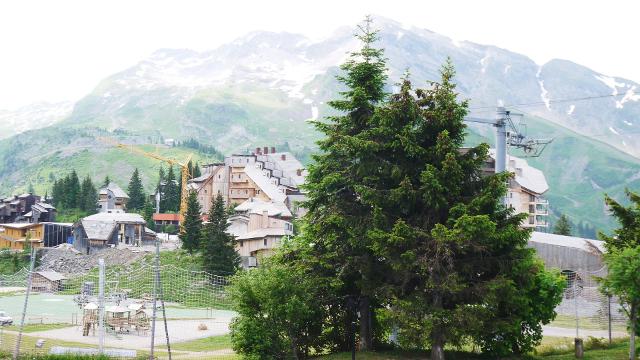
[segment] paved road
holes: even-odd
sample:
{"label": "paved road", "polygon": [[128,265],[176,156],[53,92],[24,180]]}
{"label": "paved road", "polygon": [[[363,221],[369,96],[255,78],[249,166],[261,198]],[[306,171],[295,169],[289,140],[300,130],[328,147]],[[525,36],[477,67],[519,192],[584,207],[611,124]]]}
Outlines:
{"label": "paved road", "polygon": [[[546,336],[561,337],[576,338],[576,332],[575,328],[563,328],[559,327],[543,326],[543,335]],[[590,336],[600,338],[608,338],[608,330],[592,330],[580,329],[579,333],[580,337],[585,338]],[[612,337],[616,338],[627,337],[628,335],[626,332],[614,331],[612,333]]]}

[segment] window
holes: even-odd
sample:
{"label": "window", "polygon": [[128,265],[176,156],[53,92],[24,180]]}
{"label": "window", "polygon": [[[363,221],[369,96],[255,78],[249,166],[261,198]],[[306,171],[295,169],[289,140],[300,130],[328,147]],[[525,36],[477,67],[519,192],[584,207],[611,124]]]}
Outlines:
{"label": "window", "polygon": [[239,243],[240,247],[243,247],[243,242],[242,239]]}
{"label": "window", "polygon": [[207,194],[207,190],[205,188],[204,193]]}
{"label": "window", "polygon": [[266,246],[267,246],[267,238],[264,238],[263,241],[263,245]]}

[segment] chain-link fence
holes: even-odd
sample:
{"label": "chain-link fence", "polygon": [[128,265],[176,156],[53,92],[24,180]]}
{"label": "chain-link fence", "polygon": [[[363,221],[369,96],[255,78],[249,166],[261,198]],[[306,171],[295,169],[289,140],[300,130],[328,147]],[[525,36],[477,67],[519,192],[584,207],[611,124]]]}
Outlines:
{"label": "chain-link fence", "polygon": [[600,338],[609,341],[614,338],[624,337],[628,336],[626,316],[617,298],[603,294],[599,289],[596,278],[606,276],[606,267],[596,271],[578,271],[564,270],[563,275],[568,279],[562,302],[556,307],[557,316],[555,320],[545,328],[545,336],[552,336],[586,338],[591,337]]}
{"label": "chain-link fence", "polygon": [[87,272],[76,276],[64,275],[51,271],[30,271],[26,268],[10,276],[0,276],[0,358],[9,358],[27,354],[105,354],[118,358],[199,359],[228,359],[234,357],[230,342],[229,325],[234,314],[230,309],[228,296],[226,292],[227,278],[161,264],[158,256],[153,264],[138,263],[125,267],[110,266],[103,263]]}

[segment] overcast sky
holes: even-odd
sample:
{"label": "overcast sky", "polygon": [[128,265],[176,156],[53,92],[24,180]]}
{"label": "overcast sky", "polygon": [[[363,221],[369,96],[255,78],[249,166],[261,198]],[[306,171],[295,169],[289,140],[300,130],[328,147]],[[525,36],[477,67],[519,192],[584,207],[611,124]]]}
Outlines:
{"label": "overcast sky", "polygon": [[264,30],[298,32],[317,39],[327,35],[341,25],[354,25],[367,14],[382,15],[408,25],[429,29],[455,39],[494,45],[524,54],[541,64],[553,58],[568,59],[609,75],[619,76],[640,82],[640,49],[638,45],[640,2],[612,0],[605,1],[543,0],[498,1],[369,0],[362,1],[342,0],[249,1],[245,0],[178,1],[148,0],[69,1],[65,0],[3,0],[0,5],[0,108],[12,108],[39,101],[75,101],[92,90],[101,79],[133,65],[159,48],[189,48],[197,50],[210,49],[253,30]]}

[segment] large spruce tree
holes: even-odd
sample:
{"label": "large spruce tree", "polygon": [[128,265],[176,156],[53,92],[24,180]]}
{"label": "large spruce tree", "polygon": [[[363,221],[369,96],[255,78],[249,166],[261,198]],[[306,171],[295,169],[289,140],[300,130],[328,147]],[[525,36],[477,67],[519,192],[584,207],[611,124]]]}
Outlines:
{"label": "large spruce tree", "polygon": [[360,50],[351,54],[350,59],[340,67],[346,75],[337,78],[347,89],[341,93],[341,99],[329,102],[330,106],[342,115],[330,117],[328,122],[318,121],[313,124],[326,137],[318,142],[321,153],[314,155],[307,179],[308,201],[306,205],[309,211],[306,217],[307,226],[305,235],[317,245],[317,272],[328,271],[327,277],[335,276],[336,292],[343,302],[358,305],[360,314],[360,348],[367,351],[373,347],[373,309],[378,303],[375,298],[375,291],[383,275],[378,258],[373,254],[370,241],[366,234],[372,220],[371,207],[362,201],[358,188],[376,167],[369,159],[368,151],[360,135],[371,127],[371,122],[376,106],[385,99],[386,63],[382,49],[373,47],[378,33],[371,29],[371,20],[367,18],[356,36],[362,44]]}
{"label": "large spruce tree", "polygon": [[542,264],[535,259],[534,251],[526,247],[530,233],[520,227],[524,215],[516,215],[502,203],[509,173],[483,177],[481,169],[488,158],[488,146],[484,144],[463,150],[466,132],[464,122],[468,102],[458,100],[455,90],[453,65],[448,61],[441,70],[441,78],[427,89],[413,90],[408,78],[403,79],[399,90],[372,120],[372,128],[364,137],[369,156],[379,165],[370,169],[368,178],[358,188],[359,196],[374,215],[368,234],[377,257],[382,258],[390,269],[383,287],[386,294],[393,294],[389,305],[400,326],[401,337],[413,345],[431,348],[431,360],[444,360],[444,344],[458,344],[466,338],[473,338],[485,351],[499,355],[530,350],[541,338],[541,324],[550,321],[555,315],[553,309],[560,300],[562,285],[560,277],[545,271]]}
{"label": "large spruce tree", "polygon": [[196,192],[190,190],[187,201],[187,208],[180,231],[180,239],[182,243],[182,248],[192,254],[199,250],[202,226],[201,211],[201,207],[198,201]]}
{"label": "large spruce tree", "polygon": [[212,201],[212,205],[208,215],[208,221],[202,226],[202,233],[200,241],[201,251],[201,257],[204,270],[212,274],[219,275],[227,275],[235,273],[239,267],[240,263],[240,259],[238,254],[235,249],[235,240],[233,236],[227,233],[228,225],[228,216],[225,210],[225,205],[224,200],[219,193],[216,198]]}
{"label": "large spruce tree", "polygon": [[130,179],[128,186],[128,190],[129,200],[127,204],[127,209],[134,211],[138,211],[142,210],[146,201],[146,197],[144,189],[140,177],[139,172],[137,168],[135,168]]}

